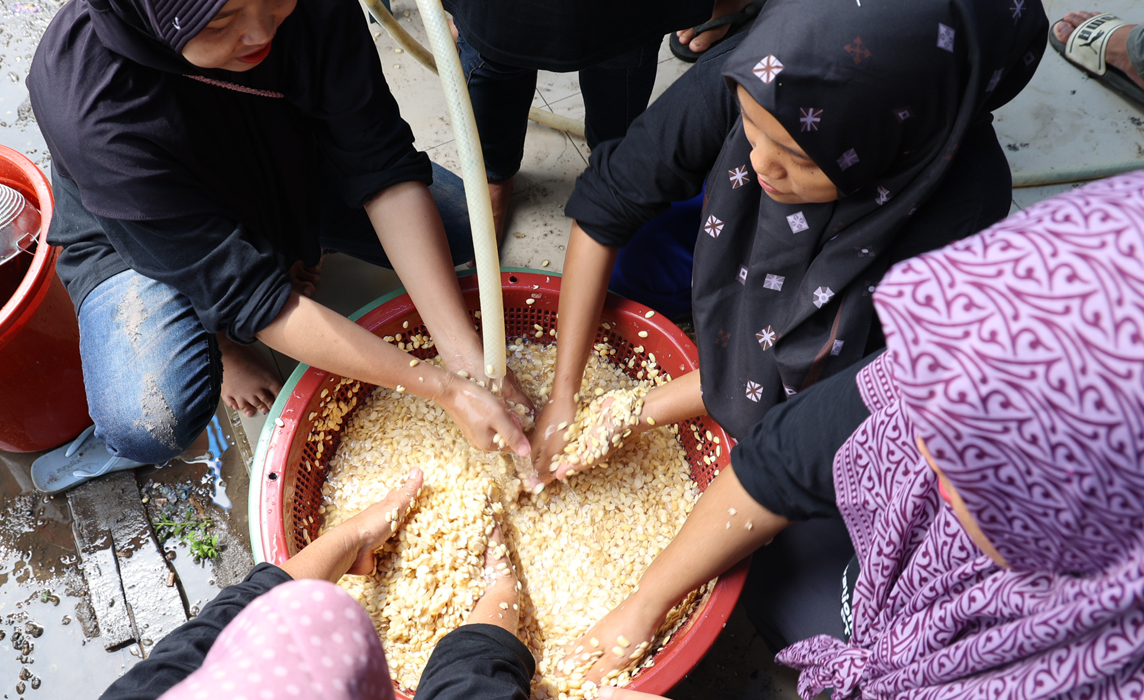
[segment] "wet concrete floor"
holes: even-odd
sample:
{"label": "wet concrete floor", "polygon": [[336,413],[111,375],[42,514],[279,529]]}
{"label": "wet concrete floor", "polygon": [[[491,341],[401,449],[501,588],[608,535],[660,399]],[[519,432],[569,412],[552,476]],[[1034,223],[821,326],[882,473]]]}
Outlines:
{"label": "wet concrete floor", "polygon": [[[141,631],[138,639],[110,651],[105,650],[84,575],[84,563],[78,553],[66,496],[46,496],[33,489],[29,469],[37,454],[0,454],[0,550],[0,698],[28,697],[94,699],[141,658],[146,649],[140,642],[156,642]],[[144,467],[135,471],[139,502],[144,500],[149,521],[182,520],[189,513],[195,521],[211,521],[207,534],[218,537],[218,559],[195,561],[187,544],[172,536],[163,546],[168,572],[152,576],[143,584],[161,592],[171,582],[177,590],[180,610],[157,610],[152,613],[176,613],[180,619],[196,614],[223,587],[240,581],[252,565],[247,524],[247,465],[224,410],[219,409],[217,431],[228,446],[215,461],[206,437],[183,457],[162,468]],[[116,557],[131,557],[132,548],[116,549]],[[153,597],[146,590],[137,592],[140,601]],[[229,510],[216,503],[229,500]]]}

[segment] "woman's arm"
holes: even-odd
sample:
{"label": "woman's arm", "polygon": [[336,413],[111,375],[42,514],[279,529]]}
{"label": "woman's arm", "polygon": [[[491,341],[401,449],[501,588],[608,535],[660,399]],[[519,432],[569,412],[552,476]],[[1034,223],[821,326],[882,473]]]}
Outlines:
{"label": "woman's arm", "polygon": [[[569,647],[583,646],[585,650],[604,649],[605,654],[588,669],[586,678],[598,684],[609,672],[626,667],[631,661],[626,653],[619,657],[609,651],[621,645],[621,636],[630,643],[625,648],[635,649],[642,642],[651,642],[670,609],[689,592],[722,573],[758,548],[768,543],[791,522],[787,519],[768,510],[756,502],[740,484],[733,468],[727,467],[707,488],[677,535],[645,571],[635,592]],[[575,663],[579,661],[575,653],[565,657]],[[593,638],[599,644],[592,647]]]}
{"label": "woman's arm", "polygon": [[[683,596],[721,573],[753,551],[766,544],[793,521],[837,515],[833,482],[833,461],[836,453],[869,415],[856,382],[856,374],[877,355],[820,382],[770,410],[733,451],[732,463],[710,483],[677,535],[644,572],[637,591],[591,629],[581,640],[595,637],[610,649],[614,638],[621,634],[636,642],[652,639],[668,612]],[[629,660],[606,653],[588,676],[595,681]]]}
{"label": "woman's arm", "polygon": [[419,182],[404,182],[383,190],[365,205],[365,210],[392,265],[422,316],[442,359],[452,371],[467,370],[474,376],[483,376],[482,345],[465,307],[438,210],[427,186]]}
{"label": "woman's arm", "polygon": [[554,476],[549,470],[553,458],[562,454],[566,443],[559,425],[573,423],[577,409],[576,395],[579,391],[587,361],[592,350],[617,250],[596,242],[574,222],[571,231],[563,271],[558,311],[559,321],[559,341],[552,391],[547,402],[537,418],[535,428],[531,436],[533,464],[541,484],[551,481]]}
{"label": "woman's arm", "polygon": [[270,347],[298,360],[336,374],[387,387],[401,387],[407,392],[436,402],[445,409],[472,443],[480,449],[494,450],[493,436],[498,433],[516,454],[528,455],[529,445],[516,420],[499,398],[475,384],[427,363],[411,364],[411,356],[333,311],[293,292],[286,305],[275,320],[257,334],[257,338]]}
{"label": "woman's arm", "polygon": [[376,564],[374,552],[391,537],[421,490],[423,475],[419,468],[414,468],[402,485],[391,491],[380,501],[323,534],[279,567],[294,579],[320,579],[335,583],[345,574],[366,575],[373,573]]}
{"label": "woman's arm", "polygon": [[738,107],[719,72],[727,51],[721,50],[693,67],[633,123],[623,141],[602,144],[593,154],[590,167],[579,177],[565,213],[574,218],[564,266],[559,309],[559,338],[556,374],[552,392],[531,436],[535,467],[544,481],[550,479],[549,464],[565,447],[558,424],[574,420],[578,391],[596,331],[618,247],[625,245],[642,225],[669,208],[671,202],[689,199],[698,194],[712,165],[716,162],[725,137],[738,117]]}
{"label": "woman's arm", "polygon": [[[465,371],[474,377],[486,376],[482,341],[467,312],[453,265],[446,236],[437,206],[427,186],[419,182],[404,182],[383,190],[365,205],[365,209],[393,267],[422,316],[446,367],[453,372]],[[521,391],[510,372],[505,382],[504,398],[533,408],[531,400]]]}

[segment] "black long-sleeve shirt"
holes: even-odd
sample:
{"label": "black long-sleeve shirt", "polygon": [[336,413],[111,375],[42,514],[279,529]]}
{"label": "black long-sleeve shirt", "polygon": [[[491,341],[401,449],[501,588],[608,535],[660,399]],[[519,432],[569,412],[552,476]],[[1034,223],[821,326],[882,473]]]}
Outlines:
{"label": "black long-sleeve shirt", "polygon": [[57,200],[48,241],[64,248],[56,267],[77,308],[92,289],[110,276],[130,268],[187,296],[205,329],[247,343],[278,314],[290,292],[289,265],[298,259],[313,265],[320,258],[320,223],[332,191],[341,197],[338,206],[359,209],[376,194],[400,182],[433,182],[429,158],[414,147],[413,135],[387,85],[360,7],[352,0],[301,0],[279,27],[269,57],[247,72],[201,71],[134,28],[125,16],[117,33],[115,17],[92,10],[89,3],[68,3],[53,20],[38,48],[28,81],[33,107],[52,154]]}
{"label": "black long-sleeve shirt", "polygon": [[670,86],[631,126],[625,138],[600,144],[592,153],[589,168],[577,178],[575,188],[565,208],[565,214],[574,219],[596,242],[613,247],[625,246],[640,227],[669,208],[672,202],[690,199],[698,195],[723,146],[727,134],[738,118],[739,108],[734,95],[720,75],[724,61],[747,34],[742,33],[724,40],[703,54],[702,58]]}
{"label": "black long-sleeve shirt", "polygon": [[270,564],[263,563],[255,566],[242,583],[225,588],[201,610],[200,614],[170,633],[155,646],[148,657],[134,666],[114,683],[100,696],[100,700],[154,700],[195,671],[201,666],[213,643],[227,625],[255,598],[292,579],[284,570]]}
{"label": "black long-sleeve shirt", "polygon": [[[526,700],[530,695],[530,682],[536,664],[526,646],[508,631],[492,625],[474,624],[463,626],[449,633],[438,643],[422,675],[416,697],[426,700]],[[264,562],[256,566],[240,584],[226,588],[194,618],[172,632],[155,646],[148,658],[138,663],[104,692],[99,700],[154,700],[201,667],[213,643],[227,625],[253,600],[277,586],[292,580],[284,570]]]}

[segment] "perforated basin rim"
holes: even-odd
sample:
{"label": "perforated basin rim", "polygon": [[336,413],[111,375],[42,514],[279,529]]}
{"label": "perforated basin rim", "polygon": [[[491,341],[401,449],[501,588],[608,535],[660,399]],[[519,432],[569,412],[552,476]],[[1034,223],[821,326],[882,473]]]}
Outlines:
{"label": "perforated basin rim", "polygon": [[[352,402],[354,397],[367,397],[374,386],[357,382],[338,387],[341,377],[302,364],[284,386],[267,419],[254,460],[250,490],[250,528],[255,560],[280,564],[306,546],[307,538],[316,539],[323,520],[317,511],[330,457],[336,453],[341,435],[327,431],[322,440],[311,434],[312,420],[309,416],[330,401]],[[735,605],[747,575],[746,560],[722,576],[711,593],[657,655],[653,666],[640,670],[628,688],[663,695],[686,676],[714,642]],[[653,352],[660,369],[676,378],[697,368],[697,349],[686,335],[658,313],[647,319],[649,308],[609,293],[596,342],[607,341],[617,352],[608,358],[633,377],[639,367],[628,369],[625,362],[635,354],[642,359]],[[526,337],[534,342],[555,342],[548,330],[555,328],[561,278],[553,274],[506,271],[502,273],[506,338]],[[691,476],[703,491],[717,470],[729,466],[730,439],[714,422],[704,418],[681,424],[679,435],[691,467]],[[373,303],[355,314],[357,323],[377,335],[428,333],[409,297],[400,290]],[[472,314],[480,307],[475,274],[460,279],[465,304]],[[693,423],[702,435],[708,430],[719,436],[725,448],[717,458],[712,443],[697,444],[690,427]],[[423,360],[436,355],[436,348],[412,350],[413,355]],[[535,339],[535,324],[545,330],[543,339]],[[638,332],[647,330],[648,338],[639,338]],[[356,407],[346,414],[346,423]],[[637,345],[645,350],[636,354]]]}

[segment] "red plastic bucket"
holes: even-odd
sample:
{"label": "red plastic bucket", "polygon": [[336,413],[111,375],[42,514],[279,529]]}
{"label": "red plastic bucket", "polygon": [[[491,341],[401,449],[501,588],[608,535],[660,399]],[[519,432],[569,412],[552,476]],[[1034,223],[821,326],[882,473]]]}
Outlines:
{"label": "red plastic bucket", "polygon": [[34,164],[19,152],[0,145],[0,182],[17,190],[41,212],[41,227],[33,255],[21,254],[0,266],[0,288],[16,288],[9,298],[0,298],[0,391],[0,451],[31,452],[53,448],[76,436],[90,424],[81,368],[78,325],[70,298],[54,271],[60,251],[46,243],[54,203],[48,180]]}

